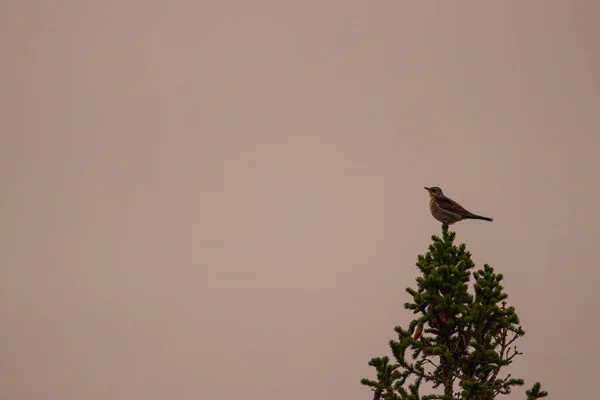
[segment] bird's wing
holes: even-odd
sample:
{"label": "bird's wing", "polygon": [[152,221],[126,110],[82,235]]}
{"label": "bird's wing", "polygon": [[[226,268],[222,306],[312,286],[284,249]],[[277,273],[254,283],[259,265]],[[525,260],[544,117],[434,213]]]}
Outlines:
{"label": "bird's wing", "polygon": [[446,197],[442,197],[444,198],[438,198],[437,201],[439,205],[441,208],[455,213],[464,214],[471,214],[470,212],[451,199]]}

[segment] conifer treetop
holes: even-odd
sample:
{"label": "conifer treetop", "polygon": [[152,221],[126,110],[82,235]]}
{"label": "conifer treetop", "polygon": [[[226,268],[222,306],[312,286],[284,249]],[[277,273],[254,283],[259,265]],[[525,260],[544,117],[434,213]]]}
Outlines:
{"label": "conifer treetop", "polygon": [[[394,327],[398,339],[389,341],[393,361],[388,356],[374,358],[368,363],[377,370],[377,380],[362,379],[361,383],[372,388],[375,400],[427,400],[431,399],[450,400],[491,400],[510,393],[515,386],[523,386],[524,379],[514,378],[504,370],[522,353],[517,350],[516,341],[525,334],[515,308],[508,305],[508,297],[502,285],[503,275],[497,273],[487,264],[477,270],[464,243],[457,246],[454,242],[456,234],[448,230],[448,226],[443,224],[441,237],[433,235],[427,254],[418,256],[416,265],[421,274],[416,280],[416,288],[409,287],[405,290],[411,297],[411,301],[404,303],[404,309],[412,310],[415,316],[406,329],[399,326]],[[546,397],[546,393],[537,382],[526,394],[528,400]],[[421,394],[425,390],[433,392],[429,394]]]}

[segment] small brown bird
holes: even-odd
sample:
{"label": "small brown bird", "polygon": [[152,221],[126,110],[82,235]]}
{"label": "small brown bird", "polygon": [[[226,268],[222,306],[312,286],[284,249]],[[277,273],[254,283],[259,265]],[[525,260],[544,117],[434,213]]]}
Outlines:
{"label": "small brown bird", "polygon": [[489,221],[493,221],[492,218],[485,217],[474,214],[468,211],[460,205],[451,199],[445,196],[439,187],[429,187],[431,188],[424,187],[429,192],[430,198],[430,210],[433,217],[444,224],[449,225],[453,224],[456,222],[466,219],[479,219]]}

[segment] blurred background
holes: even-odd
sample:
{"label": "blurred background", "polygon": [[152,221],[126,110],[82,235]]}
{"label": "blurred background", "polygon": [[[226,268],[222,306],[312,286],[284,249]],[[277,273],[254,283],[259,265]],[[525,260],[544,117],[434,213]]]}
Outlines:
{"label": "blurred background", "polygon": [[[403,308],[406,286],[415,286],[417,255],[426,252],[432,234],[440,234],[440,224],[429,215],[427,187],[436,185],[472,212],[493,217],[495,222],[466,221],[453,226],[459,242],[465,242],[478,266],[488,263],[505,275],[505,287],[527,333],[510,373],[525,379],[527,389],[538,379],[556,400],[594,397],[600,329],[597,254],[600,99],[599,3],[590,1],[419,2],[336,0],[285,2],[272,0],[238,1],[4,1],[0,9],[0,87],[0,236],[0,398],[4,400],[257,399],[371,399],[373,394],[358,381],[376,374],[367,364],[371,357],[388,355],[394,325],[406,325],[414,315]],[[509,398],[524,399],[524,387]]]}

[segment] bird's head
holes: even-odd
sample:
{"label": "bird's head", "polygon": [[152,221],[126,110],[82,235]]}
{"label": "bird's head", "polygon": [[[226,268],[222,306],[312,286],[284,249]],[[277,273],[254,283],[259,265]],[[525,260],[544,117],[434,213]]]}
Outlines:
{"label": "bird's head", "polygon": [[431,197],[438,197],[443,196],[443,193],[440,187],[435,186],[433,187],[429,187],[431,188],[425,187],[425,188],[430,194]]}

